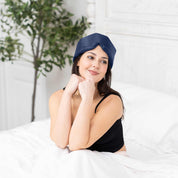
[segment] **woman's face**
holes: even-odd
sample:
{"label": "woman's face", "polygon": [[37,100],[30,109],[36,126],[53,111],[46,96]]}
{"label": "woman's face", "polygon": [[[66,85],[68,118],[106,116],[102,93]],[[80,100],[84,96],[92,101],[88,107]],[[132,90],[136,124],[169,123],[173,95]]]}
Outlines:
{"label": "woman's face", "polygon": [[93,79],[95,83],[97,83],[104,78],[105,75],[107,71],[108,65],[108,56],[99,45],[97,47],[91,50],[87,51],[81,56],[80,60],[79,60],[77,65],[79,66],[79,72],[82,77],[86,79],[88,78],[92,78]]}

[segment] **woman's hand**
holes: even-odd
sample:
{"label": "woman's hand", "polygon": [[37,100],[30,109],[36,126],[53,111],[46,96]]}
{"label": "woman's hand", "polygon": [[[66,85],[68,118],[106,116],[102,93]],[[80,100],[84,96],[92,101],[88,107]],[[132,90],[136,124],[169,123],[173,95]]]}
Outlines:
{"label": "woman's hand", "polygon": [[82,98],[82,99],[91,98],[93,99],[94,94],[95,90],[95,85],[93,79],[87,78],[89,79],[86,79],[79,83],[79,87],[78,87],[80,94]]}
{"label": "woman's hand", "polygon": [[77,89],[80,82],[84,81],[84,78],[81,77],[75,74],[72,74],[68,83],[66,87],[65,92],[66,92],[70,95],[73,95]]}

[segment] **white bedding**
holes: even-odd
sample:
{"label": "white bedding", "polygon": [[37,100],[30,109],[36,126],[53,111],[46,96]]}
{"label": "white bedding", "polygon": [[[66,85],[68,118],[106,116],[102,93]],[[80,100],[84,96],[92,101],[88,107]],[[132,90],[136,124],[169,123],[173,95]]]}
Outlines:
{"label": "white bedding", "polygon": [[36,178],[101,178],[158,178],[178,178],[178,115],[177,111],[178,105],[178,99],[164,94],[134,86],[116,82],[118,83],[113,83],[113,87],[119,90],[123,97],[126,109],[125,118],[123,123],[125,143],[127,148],[127,155],[104,152],[100,152],[87,150],[82,150],[70,152],[68,148],[64,149],[59,148],[50,140],[49,135],[50,119],[39,121],[7,131],[0,131],[0,178]]}

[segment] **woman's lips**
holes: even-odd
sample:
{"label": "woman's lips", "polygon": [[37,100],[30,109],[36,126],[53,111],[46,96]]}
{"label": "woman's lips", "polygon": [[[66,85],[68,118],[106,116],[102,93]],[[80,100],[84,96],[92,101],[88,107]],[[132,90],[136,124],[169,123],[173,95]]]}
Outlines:
{"label": "woman's lips", "polygon": [[91,70],[89,70],[90,74],[93,75],[98,75],[99,73],[95,71]]}

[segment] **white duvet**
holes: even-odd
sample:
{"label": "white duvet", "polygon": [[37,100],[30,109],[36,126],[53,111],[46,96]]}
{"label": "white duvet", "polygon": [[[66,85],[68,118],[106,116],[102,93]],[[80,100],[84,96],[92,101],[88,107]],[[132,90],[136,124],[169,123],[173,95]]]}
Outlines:
{"label": "white duvet", "polygon": [[[86,150],[81,150],[70,152],[68,148],[64,149],[59,148],[50,140],[49,135],[50,119],[39,121],[7,131],[0,131],[0,178],[84,178],[166,178],[178,178],[178,116],[177,112],[178,104],[178,99],[160,93],[120,83],[112,86],[118,89],[123,96],[126,108],[125,119],[123,123],[125,143],[127,148],[127,155],[115,153],[101,152]],[[168,103],[166,107],[164,104]]]}

